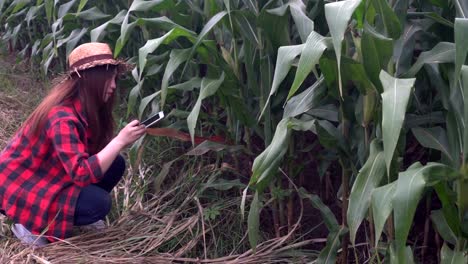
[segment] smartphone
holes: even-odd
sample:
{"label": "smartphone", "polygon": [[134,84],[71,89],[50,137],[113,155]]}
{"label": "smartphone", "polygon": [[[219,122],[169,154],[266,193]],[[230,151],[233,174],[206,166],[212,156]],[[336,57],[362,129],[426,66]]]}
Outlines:
{"label": "smartphone", "polygon": [[162,119],[164,116],[163,110],[149,117],[145,120],[141,122],[141,124],[145,125],[146,129],[147,128],[151,126]]}

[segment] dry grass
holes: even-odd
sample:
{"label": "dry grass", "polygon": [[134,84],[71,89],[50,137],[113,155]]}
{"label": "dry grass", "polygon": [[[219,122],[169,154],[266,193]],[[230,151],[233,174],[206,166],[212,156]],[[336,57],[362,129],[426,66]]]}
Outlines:
{"label": "dry grass", "polygon": [[[198,187],[209,178],[210,173],[205,172],[191,176],[187,175],[181,175],[154,198],[143,203],[143,208],[133,210],[127,210],[104,231],[96,233],[84,233],[61,242],[54,243],[40,249],[26,248],[17,241],[7,240],[6,244],[0,248],[0,262],[19,262],[33,260],[39,263],[191,263],[305,263],[314,259],[315,255],[307,255],[303,252],[296,251],[305,246],[322,240],[292,241],[297,223],[289,234],[283,237],[271,239],[264,242],[257,247],[256,252],[250,249],[240,252],[237,246],[231,249],[231,253],[224,256],[213,256],[214,245],[219,242],[216,237],[223,232],[229,236],[241,231],[247,231],[234,228],[234,222],[240,220],[238,208],[241,197],[220,199],[217,203],[223,216],[216,221],[211,222],[204,217],[203,210],[209,205],[201,203],[199,197],[203,196]],[[238,244],[246,243],[244,238]],[[132,206],[139,208],[139,203]]]}
{"label": "dry grass", "polygon": [[31,77],[32,75],[25,65],[15,64],[13,57],[0,57],[0,149],[3,149],[12,135],[31,112],[45,94],[45,89],[43,83]]}

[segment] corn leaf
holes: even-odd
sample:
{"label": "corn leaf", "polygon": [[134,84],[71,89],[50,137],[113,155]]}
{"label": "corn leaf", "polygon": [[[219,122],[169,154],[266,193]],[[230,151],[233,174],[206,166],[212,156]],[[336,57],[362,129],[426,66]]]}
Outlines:
{"label": "corn leaf", "polygon": [[464,18],[468,18],[468,2],[464,0],[452,0],[456,10],[457,17]]}
{"label": "corn leaf", "polygon": [[200,94],[194,106],[187,119],[188,128],[190,133],[193,145],[195,145],[194,139],[196,122],[198,118],[201,107],[202,100],[212,95],[214,95],[224,80],[225,75],[223,71],[219,79],[213,79],[203,78],[201,82]]}
{"label": "corn leaf", "polygon": [[169,81],[169,79],[180,65],[187,60],[188,57],[191,51],[190,47],[189,49],[185,49],[181,50],[175,49],[171,51],[170,58],[165,69],[165,70],[162,81],[161,82],[161,99],[160,106],[161,104],[161,109],[164,107],[167,94],[167,90]]}
{"label": "corn leaf", "polygon": [[439,42],[432,50],[421,53],[417,60],[409,70],[405,74],[401,75],[406,78],[414,77],[425,64],[434,63],[446,63],[455,61],[455,44],[447,42]]}
{"label": "corn leaf", "polygon": [[362,58],[362,62],[365,70],[370,79],[379,92],[382,92],[383,88],[379,78],[380,71],[387,68],[388,62],[392,55],[393,47],[392,39],[387,38],[384,36],[374,31],[367,23],[364,27],[364,29],[361,41]]}
{"label": "corn leaf", "polygon": [[444,242],[444,244],[441,250],[441,264],[464,264],[468,263],[468,256],[466,252],[451,250]]}
{"label": "corn leaf", "polygon": [[456,18],[455,21],[455,50],[456,55],[455,56],[455,82],[457,82],[460,75],[461,70],[462,66],[465,62],[468,52],[468,18]]}
{"label": "corn leaf", "polygon": [[343,95],[341,77],[341,55],[342,43],[347,26],[350,19],[355,10],[361,2],[361,0],[347,0],[325,4],[325,16],[328,23],[329,28],[332,39],[338,66],[338,82],[340,94],[342,97]]}
{"label": "corn leaf", "polygon": [[318,106],[321,103],[321,99],[325,96],[326,85],[323,76],[322,76],[310,87],[301,93],[297,95],[292,97],[287,103],[284,109],[283,118],[290,117],[294,117],[301,114],[306,112],[313,108]]}
{"label": "corn leaf", "polygon": [[391,183],[377,188],[372,192],[371,199],[372,211],[374,223],[375,231],[375,247],[377,247],[384,226],[393,209],[393,202],[392,198],[393,198],[396,186],[396,181]]}
{"label": "corn leaf", "polygon": [[387,35],[395,40],[399,38],[401,34],[402,28],[401,24],[400,26],[400,21],[398,17],[392,9],[389,4],[388,1],[384,0],[373,0],[372,2],[377,14],[379,14],[381,22],[382,22]]}
{"label": "corn leaf", "polygon": [[451,229],[446,220],[442,210],[432,210],[431,213],[430,217],[433,223],[435,228],[440,235],[441,235],[445,242],[447,242],[453,245],[455,245],[457,240],[457,238],[454,233]]}
{"label": "corn leaf", "polygon": [[326,42],[326,38],[317,33],[312,31],[309,36],[304,46],[299,60],[299,64],[297,69],[294,81],[290,89],[287,99],[288,100],[294,95],[311,71],[315,71],[315,67],[319,62],[319,60],[323,52],[327,47]]}
{"label": "corn leaf", "polygon": [[384,155],[381,144],[378,140],[373,140],[371,143],[369,156],[366,162],[361,169],[352,187],[349,199],[349,205],[347,213],[347,221],[350,232],[350,238],[352,243],[355,244],[355,239],[356,233],[365,216],[368,211],[370,205],[372,192],[378,186],[385,174],[385,162]]}
{"label": "corn leaf", "polygon": [[251,203],[249,212],[248,217],[248,232],[249,242],[254,253],[259,240],[259,224],[260,226],[259,220],[261,204],[260,198],[261,196],[257,190],[254,195],[254,197]]}
{"label": "corn leaf", "polygon": [[412,129],[413,134],[421,145],[427,148],[435,149],[441,151],[450,161],[453,165],[454,160],[450,153],[447,136],[445,130],[441,127],[424,128],[416,127]]}
{"label": "corn leaf", "polygon": [[344,226],[339,229],[335,230],[332,231],[328,234],[326,247],[321,251],[317,260],[317,263],[322,264],[328,264],[335,263],[336,261],[336,257],[339,247],[340,249],[341,243],[341,238],[346,234],[347,230]]}
{"label": "corn leaf", "polygon": [[412,86],[414,85],[415,79],[400,79],[394,78],[384,71],[382,70],[380,74],[380,79],[382,83],[384,90],[382,94],[382,127],[384,150],[388,175],[390,170],[390,164],[393,157],[405,116],[406,109],[409,99]]}
{"label": "corn leaf", "polygon": [[284,80],[288,73],[291,67],[294,60],[302,51],[305,45],[304,43],[300,45],[288,46],[283,46],[278,49],[278,54],[274,73],[272,86],[267,100],[263,109],[259,117],[259,119],[262,117],[264,112],[268,106],[272,95],[275,94],[280,84]]}
{"label": "corn leaf", "polygon": [[423,191],[426,186],[425,174],[430,174],[430,171],[434,169],[439,169],[445,167],[444,165],[436,163],[429,163],[425,166],[423,166],[419,163],[415,163],[405,171],[400,173],[397,182],[393,199],[395,233],[395,239],[396,249],[399,261],[399,263],[405,263],[404,258],[405,253],[404,250],[409,232],[411,227],[418,203],[422,196]]}
{"label": "corn leaf", "polygon": [[93,42],[99,42],[105,35],[105,31],[107,27],[111,24],[121,24],[123,21],[126,13],[125,10],[121,10],[115,17],[101,25],[95,28],[90,32],[91,40]]}
{"label": "corn leaf", "polygon": [[287,150],[288,143],[290,138],[291,132],[289,125],[290,118],[285,118],[280,121],[277,126],[272,140],[270,145],[259,155],[255,159],[252,168],[252,175],[250,179],[249,185],[257,184],[267,177],[273,173],[277,171],[279,164]]}

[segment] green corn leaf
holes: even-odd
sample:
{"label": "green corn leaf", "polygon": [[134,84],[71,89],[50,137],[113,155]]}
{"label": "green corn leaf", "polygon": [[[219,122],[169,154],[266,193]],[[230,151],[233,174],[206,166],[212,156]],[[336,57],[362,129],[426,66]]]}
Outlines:
{"label": "green corn leaf", "polygon": [[222,18],[228,13],[225,11],[221,11],[215,15],[207,22],[198,36],[193,46],[189,56],[182,72],[182,76],[187,67],[189,62],[193,56],[198,47],[207,34],[212,30],[214,26],[222,20]]}
{"label": "green corn leaf", "polygon": [[135,21],[137,25],[141,27],[145,25],[146,26],[152,28],[157,28],[162,30],[169,31],[175,28],[180,28],[185,31],[190,33],[191,34],[186,36],[193,42],[195,42],[195,34],[194,32],[183,27],[176,23],[170,19],[164,16],[160,17],[152,18],[139,18]]}
{"label": "green corn leaf", "polygon": [[66,43],[66,52],[67,58],[70,53],[76,46],[81,39],[88,31],[88,29],[87,28],[83,28],[81,29],[77,29],[73,30],[67,38],[59,40],[57,43],[57,47],[59,47],[63,44],[61,43]]}
{"label": "green corn leaf", "polygon": [[431,211],[431,213],[430,217],[434,225],[434,226],[438,233],[444,240],[444,241],[454,245],[456,244],[457,238],[454,233],[450,228],[450,227],[447,222],[443,213],[442,210],[433,210],[435,211]]}
{"label": "green corn leaf", "polygon": [[234,20],[239,28],[241,29],[240,32],[244,37],[250,41],[250,42],[255,43],[256,46],[261,46],[260,41],[258,36],[257,35],[256,28],[254,24],[242,13],[236,13],[235,17],[234,15]]}
{"label": "green corn leaf", "polygon": [[[468,161],[468,129],[464,129],[463,140],[464,144],[463,145],[463,162],[465,165]],[[463,84],[463,90],[464,94],[468,94],[468,66],[464,65],[463,64],[461,71],[462,78]],[[464,124],[468,124],[468,100],[464,100]]]}
{"label": "green corn leaf", "polygon": [[36,18],[38,11],[40,11],[44,6],[44,4],[40,4],[42,5],[34,6],[30,7],[27,14],[25,19],[28,27],[30,26],[30,22],[35,18]]}
{"label": "green corn leaf", "polygon": [[437,163],[428,163],[425,167],[418,163],[416,163],[411,166],[406,171],[399,173],[399,175],[393,199],[395,234],[395,240],[399,263],[404,263],[404,250],[409,231],[413,222],[414,215],[416,211],[416,208],[422,196],[423,191],[426,186],[426,182],[424,174],[428,173],[429,175],[431,170],[445,167],[444,165]]}
{"label": "green corn leaf", "polygon": [[278,54],[274,73],[272,86],[270,91],[269,96],[261,113],[259,119],[263,116],[264,112],[268,106],[270,100],[272,95],[275,94],[278,88],[281,83],[286,77],[291,67],[294,60],[302,51],[305,44],[289,46],[283,46],[278,49]]}
{"label": "green corn leaf", "polygon": [[340,226],[335,216],[331,210],[323,203],[319,196],[312,194],[308,193],[305,189],[301,187],[298,192],[299,196],[303,199],[309,199],[311,202],[313,207],[319,210],[328,230],[331,232],[340,228]]}
{"label": "green corn leaf", "polygon": [[11,6],[13,6],[14,7],[10,14],[14,14],[23,9],[26,5],[30,3],[30,0],[16,0],[12,2]]}
{"label": "green corn leaf", "polygon": [[259,227],[260,223],[259,222],[261,203],[261,196],[258,191],[256,191],[253,200],[252,200],[248,216],[248,230],[249,242],[254,252],[255,252],[259,239]]}
{"label": "green corn leaf", "polygon": [[164,35],[159,38],[153,39],[147,41],[144,46],[139,49],[139,69],[140,73],[139,78],[142,79],[143,72],[147,62],[147,55],[155,51],[160,45],[169,43],[173,40],[178,37],[184,36],[188,37],[192,36],[190,32],[182,28],[177,27],[173,29]]}
{"label": "green corn leaf", "polygon": [[[134,111],[136,104],[137,101],[140,94],[140,91],[143,85],[144,79],[140,81],[131,89],[131,90],[129,94],[128,104],[127,111],[127,117],[129,116],[132,111]],[[135,69],[136,71],[136,68]]]}
{"label": "green corn leaf", "polygon": [[439,124],[442,124],[446,122],[446,117],[445,117],[443,112],[441,111],[434,111],[424,115],[407,114],[405,121],[405,125],[404,123],[405,128],[411,129],[420,126]]}
{"label": "green corn leaf", "polygon": [[79,7],[78,5],[77,13],[80,13],[83,9],[87,3],[89,1],[87,0],[80,0]]}
{"label": "green corn leaf", "polygon": [[323,52],[327,47],[326,43],[326,38],[317,33],[312,31],[307,39],[305,46],[303,48],[296,73],[295,78],[288,95],[287,100],[288,100],[294,95],[311,71],[315,71],[315,67],[319,62],[320,57],[322,56]]}
{"label": "green corn leaf", "polygon": [[299,34],[303,42],[305,41],[313,30],[314,29],[314,25],[313,21],[309,18],[308,17],[306,13],[306,7],[302,0],[291,0],[289,3],[290,10],[291,14],[299,32]]}
{"label": "green corn leaf", "polygon": [[[398,264],[402,263],[409,264],[415,264],[414,259],[413,253],[411,247],[409,246],[398,249],[396,243],[394,241],[390,246],[389,252],[390,258],[389,263],[392,264]],[[402,255],[397,255],[400,253]]]}
{"label": "green corn leaf", "polygon": [[81,13],[76,13],[76,17],[86,20],[93,21],[106,18],[110,16],[110,15],[104,13],[99,9],[96,7],[92,7],[92,8],[79,12]]}
{"label": "green corn leaf", "polygon": [[141,121],[142,120],[143,114],[146,108],[151,101],[153,101],[156,96],[158,96],[161,92],[162,91],[158,91],[154,93],[143,98],[141,101],[138,111],[138,117]]}
{"label": "green corn leaf", "polygon": [[287,150],[289,141],[291,134],[291,129],[289,126],[290,118],[285,118],[280,121],[277,126],[272,140],[269,146],[259,155],[255,159],[252,168],[252,174],[249,185],[257,184],[271,175],[277,171],[280,162],[285,154]]}
{"label": "green corn leaf", "polygon": [[155,192],[153,193],[158,194],[161,190],[161,186],[164,181],[169,173],[173,163],[180,159],[181,156],[177,158],[168,162],[164,163],[159,173],[156,177],[153,184]]}
{"label": "green corn leaf", "polygon": [[301,114],[306,112],[313,108],[318,106],[325,95],[326,87],[325,82],[323,76],[322,76],[310,87],[301,93],[297,95],[292,97],[287,103],[284,109],[283,118],[288,117],[294,117]]}
{"label": "green corn leaf", "polygon": [[305,42],[309,35],[314,29],[314,24],[312,20],[308,17],[306,11],[306,7],[303,2],[304,1],[298,0],[291,0],[286,4],[281,6],[273,9],[268,9],[267,12],[274,15],[281,16],[281,17],[285,15],[288,9],[289,9],[292,17],[298,30],[299,35],[302,41]]}
{"label": "green corn leaf", "polygon": [[342,43],[347,26],[350,19],[355,10],[361,2],[361,0],[347,0],[325,4],[325,14],[328,24],[333,43],[334,48],[337,60],[338,68],[338,84],[341,97],[343,95],[341,77],[341,55]]}
{"label": "green corn leaf", "polygon": [[411,91],[415,81],[415,79],[400,79],[394,78],[384,71],[382,70],[380,74],[380,79],[382,83],[384,90],[382,94],[382,127],[384,150],[388,173],[389,175],[391,161],[393,157],[405,116],[405,114]]}
{"label": "green corn leaf", "polygon": [[393,56],[395,63],[396,72],[396,76],[399,76],[408,71],[411,65],[412,60],[413,56],[415,41],[415,34],[424,29],[420,25],[415,23],[411,23],[406,25],[404,32],[400,38],[395,42],[393,52]]}
{"label": "green corn leaf", "polygon": [[186,82],[174,85],[168,87],[168,89],[174,89],[184,91],[192,91],[196,88],[200,88],[201,84],[201,79],[198,77],[193,77],[193,78]]}
{"label": "green corn leaf", "polygon": [[374,139],[371,143],[369,156],[366,162],[361,169],[352,187],[349,199],[349,205],[347,213],[347,221],[350,232],[350,238],[352,243],[355,244],[355,236],[358,229],[368,211],[370,205],[372,192],[378,186],[385,174],[385,161],[381,143]]}
{"label": "green corn leaf", "polygon": [[371,197],[372,212],[373,216],[375,231],[375,247],[377,247],[384,226],[393,209],[393,202],[392,198],[393,198],[396,186],[396,181],[391,183],[377,188],[372,192]]}
{"label": "green corn leaf", "polygon": [[424,128],[416,127],[412,129],[413,134],[421,145],[427,148],[435,149],[441,151],[450,161],[452,163],[454,162],[454,158],[451,155],[449,151],[448,142],[447,136],[445,130],[441,127]]}
{"label": "green corn leaf", "polygon": [[402,76],[406,78],[410,77],[414,77],[425,64],[434,63],[446,63],[455,61],[455,44],[447,42],[439,42],[432,50],[421,53],[417,60],[409,70]]}
{"label": "green corn leaf", "polygon": [[210,96],[214,95],[224,80],[225,76],[224,71],[218,79],[213,79],[203,78],[201,84],[200,93],[198,98],[194,106],[187,119],[188,128],[190,133],[193,146],[194,144],[195,127],[198,118],[201,107],[202,100]]}
{"label": "green corn leaf", "polygon": [[129,12],[138,11],[150,11],[155,7],[159,5],[163,5],[170,1],[171,0],[152,0],[148,1],[144,0],[133,0],[131,5],[129,9]]}
{"label": "green corn leaf", "polygon": [[51,24],[52,20],[53,12],[55,6],[54,1],[55,0],[45,0],[46,16],[49,24]]}
{"label": "green corn leaf", "polygon": [[392,9],[389,4],[387,0],[373,0],[372,2],[377,14],[381,15],[380,16],[381,22],[382,22],[387,35],[395,40],[399,38],[401,34],[402,28],[401,24],[400,26],[400,21],[398,17]]}
{"label": "green corn leaf", "polygon": [[317,263],[322,264],[331,264],[336,262],[336,258],[339,247],[340,249],[341,243],[341,238],[346,234],[347,230],[345,227],[341,227],[340,229],[331,231],[328,236],[327,239],[327,243],[325,248],[321,251],[317,260]]}
{"label": "green corn leaf", "polygon": [[91,40],[93,42],[98,42],[104,37],[106,28],[111,24],[121,24],[123,21],[126,13],[125,10],[121,10],[115,17],[101,25],[95,28],[90,32]]}
{"label": "green corn leaf", "polygon": [[129,9],[121,24],[121,33],[118,39],[117,39],[114,51],[114,57],[118,57],[118,56],[126,43],[127,42],[130,35],[130,34],[136,25],[137,25],[136,22],[129,23],[130,11]]}
{"label": "green corn leaf", "polygon": [[455,7],[456,11],[457,17],[462,18],[468,18],[468,2],[467,2],[464,0],[452,0],[453,3]]}
{"label": "green corn leaf", "polygon": [[392,55],[393,47],[392,39],[387,38],[379,34],[373,30],[367,23],[364,27],[364,29],[361,41],[362,58],[362,62],[365,70],[370,79],[373,83],[379,92],[382,92],[383,88],[379,78],[380,71],[387,68],[388,62]]}
{"label": "green corn leaf", "polygon": [[408,10],[409,2],[409,0],[398,0],[394,1],[393,9],[395,13],[399,20],[400,25],[403,26],[406,24],[406,18]]}
{"label": "green corn leaf", "polygon": [[444,243],[440,253],[441,257],[440,263],[443,264],[464,264],[468,263],[468,256],[465,252],[452,250]]}
{"label": "green corn leaf", "polygon": [[465,63],[466,57],[468,53],[468,18],[455,18],[455,54],[456,52],[455,59],[455,82],[457,82],[460,75],[462,65]]}
{"label": "green corn leaf", "polygon": [[72,0],[68,2],[59,6],[58,13],[58,18],[61,18],[65,16],[69,11],[74,4],[75,4],[76,0]]}
{"label": "green corn leaf", "polygon": [[161,100],[160,105],[162,110],[164,106],[167,94],[167,90],[169,81],[169,78],[173,75],[176,70],[182,63],[186,61],[191,51],[191,49],[185,49],[181,50],[175,49],[171,51],[170,58],[165,69],[165,70],[162,81],[161,82]]}
{"label": "green corn leaf", "polygon": [[452,28],[454,28],[454,23],[446,19],[440,15],[434,12],[429,12],[431,13],[425,14],[425,17],[427,17],[435,21],[436,22],[449,27]]}
{"label": "green corn leaf", "polygon": [[307,114],[317,118],[326,120],[334,122],[339,122],[339,111],[336,105],[332,104],[328,104],[321,106],[315,107],[306,112],[308,113]]}

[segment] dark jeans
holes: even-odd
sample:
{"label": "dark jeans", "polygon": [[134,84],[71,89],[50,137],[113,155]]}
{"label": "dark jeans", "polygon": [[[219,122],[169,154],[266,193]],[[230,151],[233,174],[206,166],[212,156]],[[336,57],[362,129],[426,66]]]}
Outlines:
{"label": "dark jeans", "polygon": [[110,211],[112,203],[110,195],[111,190],[115,187],[124,174],[125,168],[125,159],[119,154],[108,170],[104,175],[104,178],[98,183],[83,188],[80,193],[76,205],[74,219],[74,225],[78,226],[90,224],[103,219]]}

